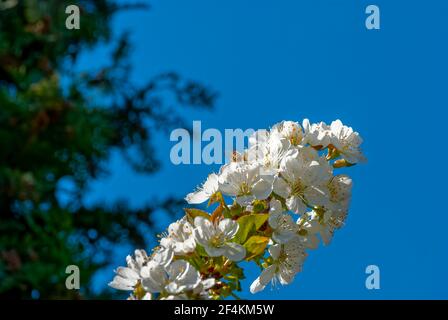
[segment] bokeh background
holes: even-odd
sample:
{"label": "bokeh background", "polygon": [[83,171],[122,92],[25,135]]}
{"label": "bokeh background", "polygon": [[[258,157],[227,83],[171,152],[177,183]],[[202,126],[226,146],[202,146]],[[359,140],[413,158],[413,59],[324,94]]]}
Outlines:
{"label": "bokeh background", "polygon": [[[218,165],[172,165],[168,154],[174,143],[169,141],[169,130],[178,127],[191,127],[193,120],[201,120],[203,129],[266,128],[281,120],[342,121],[362,134],[368,163],[349,168],[354,181],[353,198],[346,226],[337,232],[331,245],[311,252],[302,271],[288,287],[270,288],[254,296],[247,290],[260,271],[257,266],[248,264],[241,297],[265,299],[448,299],[448,259],[446,229],[448,218],[444,202],[446,190],[446,126],[443,119],[447,116],[448,29],[445,20],[448,3],[442,0],[373,1],[353,0],[254,1],[152,0],[147,3],[151,8],[110,13],[99,5],[96,10],[103,13],[103,20],[93,16],[89,23],[81,16],[82,47],[61,47],[53,71],[60,74],[61,100],[70,101],[83,111],[63,119],[83,137],[77,142],[53,142],[54,148],[16,155],[15,149],[22,150],[22,141],[4,142],[19,136],[10,125],[13,108],[22,108],[20,115],[26,119],[24,102],[16,103],[19,90],[13,82],[20,69],[15,63],[5,64],[5,53],[25,59],[24,55],[1,45],[6,33],[14,33],[19,26],[1,19],[0,58],[2,101],[8,101],[9,109],[1,105],[2,136],[0,141],[2,160],[2,187],[0,287],[1,297],[42,298],[99,298],[122,297],[106,287],[115,267],[124,264],[125,257],[137,246],[149,249],[156,244],[155,235],[182,214],[183,197],[201,183],[210,172],[219,169]],[[42,207],[42,198],[19,194],[36,168],[28,164],[42,161],[61,149],[72,149],[74,155],[66,160],[79,164],[80,155],[93,153],[91,166],[103,169],[102,173],[67,164],[65,172],[53,173],[58,179],[49,192],[50,204]],[[83,289],[75,294],[54,287],[64,284],[63,265],[73,261],[84,267]],[[37,253],[47,250],[48,242],[36,243],[39,234],[59,236],[60,246],[70,243],[70,250],[62,250],[66,257],[33,260],[30,248]],[[100,65],[107,64],[116,41],[124,32],[132,46],[121,53],[132,70],[109,67],[103,70]],[[365,7],[370,4],[377,4],[381,11],[381,30],[367,30],[365,26]],[[365,268],[373,263],[381,270],[381,290],[367,290]],[[58,220],[60,214],[68,221],[65,234],[44,227],[46,219]],[[91,119],[91,107],[105,130],[98,133],[96,121],[81,127],[79,119]],[[78,1],[90,13],[102,1]],[[38,280],[29,276],[35,267],[47,270]],[[31,91],[39,75],[25,73]],[[46,43],[29,53],[49,54]],[[26,243],[23,239],[29,228],[35,232]],[[76,43],[70,31],[61,31],[67,39]],[[77,171],[87,171],[80,186]],[[53,140],[42,133],[35,141]],[[49,163],[45,168],[47,174],[58,164]],[[34,115],[47,104],[35,104]],[[107,24],[108,37],[98,37]],[[35,214],[39,229],[29,222]],[[76,59],[70,56],[68,49],[76,51]],[[73,81],[78,89],[71,97]],[[16,243],[10,240],[12,234],[17,235]],[[130,1],[117,1],[122,6]]]}

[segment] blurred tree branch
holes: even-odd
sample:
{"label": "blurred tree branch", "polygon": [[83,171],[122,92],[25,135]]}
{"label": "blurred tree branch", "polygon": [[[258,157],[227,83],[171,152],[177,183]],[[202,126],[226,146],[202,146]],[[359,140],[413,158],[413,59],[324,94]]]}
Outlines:
{"label": "blurred tree branch", "polygon": [[[130,45],[128,33],[116,38],[112,37],[111,18],[121,10],[149,8],[147,4],[124,5],[105,0],[62,1],[58,0],[27,0],[18,2],[2,1],[0,9],[0,284],[0,298],[17,298],[79,298],[92,296],[89,285],[92,276],[110,260],[114,246],[127,243],[137,246],[145,246],[145,232],[142,226],[153,227],[152,212],[162,209],[169,213],[175,212],[182,201],[171,198],[151,201],[147,207],[136,210],[123,203],[113,205],[99,204],[87,208],[82,202],[90,181],[108,172],[104,166],[113,151],[119,151],[135,170],[150,175],[161,168],[151,143],[155,132],[168,130],[184,124],[176,108],[182,106],[211,109],[217,97],[216,93],[199,83],[185,79],[173,72],[157,75],[141,86],[135,85],[131,80]],[[113,44],[109,62],[95,70],[80,72],[77,67],[80,54],[98,46]],[[65,266],[76,263],[82,271],[82,290],[78,292],[65,290]],[[65,25],[65,6],[76,3],[81,9],[82,25],[80,30],[66,30]],[[69,200],[64,204],[58,196],[62,189],[60,181],[69,179],[73,185],[65,193]],[[171,99],[177,107],[169,107]]]}

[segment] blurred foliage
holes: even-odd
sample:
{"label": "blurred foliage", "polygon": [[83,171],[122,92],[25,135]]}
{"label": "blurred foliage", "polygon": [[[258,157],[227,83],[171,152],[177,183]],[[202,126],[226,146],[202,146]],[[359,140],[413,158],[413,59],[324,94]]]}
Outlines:
{"label": "blurred foliage", "polygon": [[[102,0],[69,1],[57,0],[2,0],[0,4],[0,298],[76,298],[107,297],[99,295],[94,296],[91,289],[91,276],[110,262],[113,246],[127,244],[137,247],[145,246],[145,227],[152,228],[151,214],[156,210],[175,212],[181,201],[170,198],[151,201],[149,206],[135,211],[125,204],[87,206],[82,202],[90,181],[108,173],[105,167],[112,152],[119,151],[134,169],[150,175],[160,168],[151,143],[155,132],[183,125],[181,116],[176,108],[187,106],[211,109],[217,95],[197,82],[185,80],[174,73],[159,74],[138,87],[131,80],[131,65],[128,58],[130,48],[127,34],[114,35],[111,28],[111,20],[118,12],[134,8],[143,9],[145,4],[123,6],[112,1]],[[110,59],[94,70],[76,71],[80,55],[99,46],[110,48]],[[72,264],[79,265],[81,272],[81,291],[65,289],[65,267]],[[81,29],[67,30],[65,7],[72,4],[79,5],[81,12]],[[62,181],[70,181],[70,188],[66,188]]]}

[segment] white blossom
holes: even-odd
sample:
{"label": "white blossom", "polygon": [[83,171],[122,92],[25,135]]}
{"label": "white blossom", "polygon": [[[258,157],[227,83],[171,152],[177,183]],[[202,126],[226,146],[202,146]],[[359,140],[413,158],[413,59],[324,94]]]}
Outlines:
{"label": "white blossom", "polygon": [[238,231],[239,227],[238,223],[230,219],[224,219],[217,223],[213,223],[205,218],[201,217],[196,217],[194,220],[195,227],[194,232],[196,240],[199,244],[203,246],[208,255],[212,257],[224,256],[233,261],[239,261],[245,258],[246,252],[245,248],[241,245],[231,241]]}
{"label": "white blossom", "polygon": [[329,209],[336,211],[347,211],[351,197],[352,179],[348,176],[343,174],[339,175],[333,177],[330,181],[328,185],[329,193],[330,204]]}
{"label": "white blossom", "polygon": [[208,200],[212,195],[218,191],[218,177],[215,173],[211,173],[207,178],[203,185],[200,187],[194,192],[188,194],[185,199],[189,204],[197,204],[202,203]]}
{"label": "white blossom", "polygon": [[328,201],[328,190],[327,183],[330,177],[331,170],[326,162],[318,161],[314,160],[310,161],[302,156],[300,152],[296,151],[283,159],[280,168],[280,176],[274,181],[274,192],[282,197],[286,199],[286,204],[289,210],[302,215],[307,209],[307,205],[325,205]]}
{"label": "white blossom", "polygon": [[172,261],[174,257],[174,252],[172,246],[165,247],[161,246],[154,250],[154,251],[151,257],[150,261],[162,266],[168,266]]}
{"label": "white blossom", "polygon": [[274,199],[270,201],[270,209],[268,221],[269,224],[273,230],[272,239],[279,243],[286,243],[290,240],[297,235],[298,228],[289,214],[283,213],[282,205],[279,200]]}
{"label": "white blossom", "polygon": [[214,286],[216,282],[214,278],[210,278],[203,280],[199,281],[197,285],[188,291],[183,293],[175,294],[171,294],[165,297],[162,297],[161,300],[189,300],[193,299],[198,300],[210,300],[212,297],[210,293],[210,289]]}
{"label": "white blossom", "polygon": [[266,199],[272,192],[272,181],[263,178],[260,174],[260,166],[257,164],[240,163],[232,162],[232,163],[225,165],[222,170],[218,180],[219,184],[219,189],[223,194],[234,197],[237,202],[242,206],[249,205],[254,199],[262,200]]}
{"label": "white blossom", "polygon": [[201,281],[199,272],[185,260],[177,260],[165,267],[152,261],[142,268],[141,273],[142,281],[142,285],[145,290],[151,293],[160,293],[170,295],[180,295],[197,287]]}
{"label": "white blossom", "polygon": [[132,294],[126,299],[129,300],[153,300],[153,295],[150,293],[146,293],[140,298],[134,294]]}
{"label": "white blossom", "polygon": [[312,145],[310,146],[315,146],[326,147],[330,144],[331,140],[331,132],[330,128],[326,123],[322,122],[315,124],[311,124],[308,119],[304,119],[302,124],[304,131],[304,135],[303,142]]}
{"label": "white blossom", "polygon": [[323,230],[322,226],[317,219],[309,219],[309,215],[307,214],[300,217],[297,221],[297,225],[299,230],[298,232],[298,236],[295,240],[299,243],[305,248],[311,249],[315,249],[318,247],[319,241],[317,234]]}
{"label": "white blossom", "polygon": [[118,267],[115,271],[116,275],[113,280],[113,281],[108,284],[113,288],[120,290],[124,290],[133,291],[141,279],[140,274],[141,269],[149,260],[148,256],[144,250],[135,250],[135,258],[129,255],[126,258],[127,263],[127,267]]}
{"label": "white blossom", "polygon": [[[117,268],[115,277],[109,285],[117,289],[132,291],[128,300],[177,300],[226,298],[241,278],[242,266],[236,263],[244,259],[260,262],[264,269],[250,287],[252,294],[261,291],[270,283],[290,284],[301,269],[308,250],[318,248],[320,238],[324,244],[330,243],[336,230],[344,225],[351,199],[352,179],[346,174],[333,175],[333,171],[365,160],[360,148],[362,140],[359,134],[337,120],[328,125],[324,122],[312,123],[306,118],[301,125],[293,121],[283,121],[276,124],[269,130],[259,130],[249,137],[249,147],[239,153],[233,153],[230,163],[221,166],[218,174],[210,174],[201,187],[186,196],[187,203],[200,204],[211,198],[220,200],[211,213],[198,210],[187,210],[187,215],[170,225],[149,258],[144,250],[136,250],[134,257],[127,256],[127,266]],[[236,203],[232,205],[226,204],[227,197],[233,198]],[[267,244],[270,257],[265,257]],[[294,222],[293,213],[300,214]]]}
{"label": "white blossom", "polygon": [[282,160],[287,153],[291,146],[290,141],[279,134],[260,134],[254,133],[259,137],[261,137],[257,143],[252,142],[252,144],[248,151],[248,156],[249,161],[253,161],[260,164],[260,174],[266,179],[272,181],[274,176],[277,174]]}
{"label": "white blossom", "polygon": [[140,279],[139,273],[136,272],[130,268],[126,267],[118,267],[115,271],[116,275],[113,280],[113,281],[109,283],[109,286],[119,290],[129,290],[133,291],[135,288]]}
{"label": "white blossom", "polygon": [[272,127],[271,131],[271,135],[278,135],[283,138],[287,140],[292,144],[290,145],[298,145],[302,142],[303,138],[303,132],[302,128],[298,122],[288,121],[283,121],[281,122],[276,124]]}
{"label": "white blossom", "polygon": [[166,247],[172,247],[174,254],[179,255],[184,255],[194,251],[196,246],[196,244],[193,232],[193,228],[191,224],[187,220],[185,216],[183,218],[175,222],[170,224],[168,228],[168,235],[160,240],[161,246]]}
{"label": "white blossom", "polygon": [[367,160],[362,153],[360,146],[363,141],[358,132],[353,131],[353,129],[342,124],[341,120],[336,120],[331,123],[331,143],[340,153],[345,160],[350,163],[353,164],[360,162],[364,162]]}
{"label": "white blossom", "polygon": [[267,144],[270,136],[270,132],[268,130],[264,129],[262,129],[255,131],[249,138],[249,148],[247,149],[252,149],[254,146]]}
{"label": "white blossom", "polygon": [[269,282],[274,282],[278,281],[283,285],[291,283],[296,275],[300,270],[306,255],[302,247],[296,241],[291,241],[285,244],[277,244],[270,246],[268,250],[273,260],[272,264],[262,271],[261,275],[254,281],[250,287],[251,293],[256,293],[264,289]]}
{"label": "white blossom", "polygon": [[200,282],[193,290],[192,295],[198,299],[203,300],[209,300],[211,299],[210,290],[216,284],[216,280],[213,278],[209,278],[201,281]]}
{"label": "white blossom", "polygon": [[328,210],[319,214],[313,210],[311,212],[307,213],[308,223],[312,224],[312,229],[308,230],[310,234],[319,234],[320,237],[325,245],[328,245],[331,241],[334,235],[335,230],[343,226],[345,220],[347,216],[347,211],[336,211]]}

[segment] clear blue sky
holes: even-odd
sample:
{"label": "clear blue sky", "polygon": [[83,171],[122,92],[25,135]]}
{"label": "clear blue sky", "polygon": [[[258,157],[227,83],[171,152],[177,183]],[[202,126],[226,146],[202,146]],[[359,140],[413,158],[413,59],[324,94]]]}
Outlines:
{"label": "clear blue sky", "polygon": [[[165,71],[174,70],[189,78],[200,80],[221,92],[214,112],[190,112],[187,117],[190,121],[201,120],[203,128],[265,128],[281,120],[300,120],[307,117],[314,121],[331,121],[338,118],[361,133],[364,139],[364,150],[370,162],[349,169],[354,181],[353,200],[346,226],[337,233],[332,244],[311,252],[302,272],[290,286],[267,290],[253,297],[248,291],[249,284],[258,276],[258,267],[249,267],[242,297],[266,299],[329,299],[448,298],[448,243],[447,236],[448,214],[445,202],[447,189],[445,127],[448,104],[447,92],[448,54],[447,1],[286,0],[282,1],[266,0],[153,0],[151,11],[123,13],[114,22],[116,30],[130,30],[134,44],[132,60],[135,67],[134,80],[144,82],[150,75]],[[127,199],[135,206],[143,205],[155,195],[175,195],[182,197],[189,192],[217,167],[204,165],[174,166],[169,160],[169,151],[173,145],[168,136],[159,136],[155,142],[164,165],[162,171],[151,177],[134,174],[117,156],[110,163],[112,176],[94,183],[87,201]],[[375,4],[381,8],[381,31],[367,31],[364,25],[365,6]],[[370,264],[379,265],[381,272],[381,290],[365,289],[365,267]],[[96,283],[97,287],[105,286],[112,276],[112,267]],[[123,264],[126,252],[117,252],[117,263]],[[90,61],[101,58],[101,52],[89,56]],[[159,227],[166,227],[169,221],[161,217]]]}

